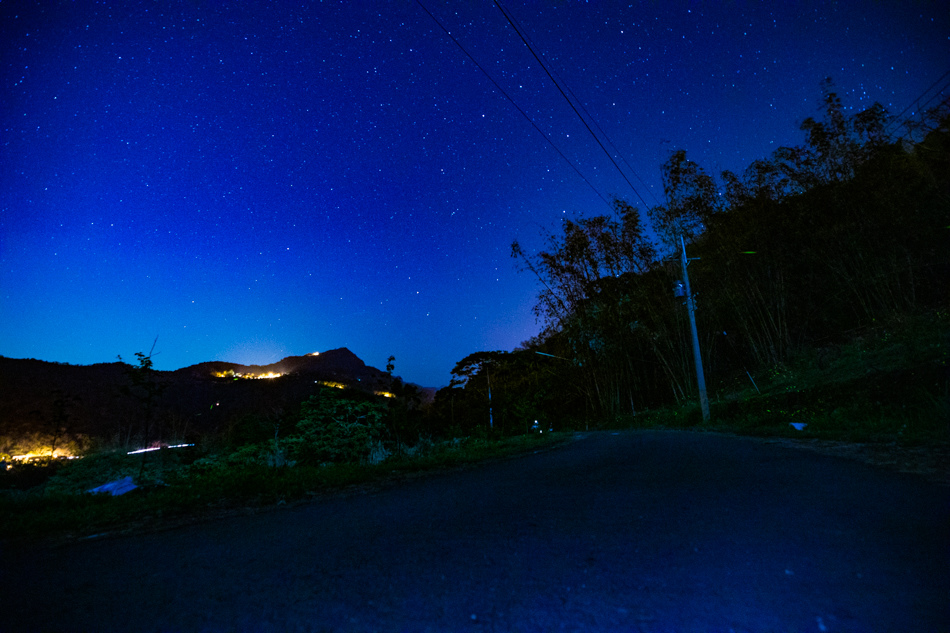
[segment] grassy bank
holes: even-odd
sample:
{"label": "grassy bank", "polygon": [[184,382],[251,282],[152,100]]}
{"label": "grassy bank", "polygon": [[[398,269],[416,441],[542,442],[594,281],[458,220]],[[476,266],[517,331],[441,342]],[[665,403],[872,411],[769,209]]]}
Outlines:
{"label": "grassy bank", "polygon": [[[60,466],[44,483],[23,490],[8,485],[0,493],[0,538],[71,540],[98,534],[161,527],[225,514],[299,502],[319,496],[412,476],[545,449],[566,441],[571,436],[558,433],[517,437],[498,440],[462,439],[417,447],[392,456],[380,463],[331,463],[323,465],[300,465],[234,464],[180,451],[152,457],[143,471],[141,457],[114,453],[95,455]],[[111,480],[124,473],[136,473],[135,480],[145,484],[121,496],[95,495],[82,492]]]}
{"label": "grassy bank", "polygon": [[921,317],[892,322],[866,331],[845,342],[807,351],[785,365],[720,391],[711,398],[711,420],[703,423],[698,404],[659,409],[618,420],[616,426],[631,427],[695,428],[758,436],[781,436],[854,442],[895,443],[902,445],[943,445],[950,442],[950,319],[946,313],[933,313]]}

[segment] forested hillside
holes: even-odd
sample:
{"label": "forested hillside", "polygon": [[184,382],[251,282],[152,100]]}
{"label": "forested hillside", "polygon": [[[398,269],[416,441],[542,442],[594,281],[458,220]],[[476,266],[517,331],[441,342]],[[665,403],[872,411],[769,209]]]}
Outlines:
{"label": "forested hillside", "polygon": [[780,149],[748,166],[742,174],[723,172],[717,179],[680,150],[672,153],[661,169],[666,203],[643,212],[622,200],[616,200],[614,213],[569,220],[548,235],[545,250],[529,254],[515,241],[511,252],[525,272],[537,277],[540,290],[535,310],[545,330],[516,353],[482,352],[462,360],[456,368],[457,384],[440,394],[438,406],[485,399],[492,388],[495,419],[535,417],[632,415],[649,408],[696,400],[696,381],[685,301],[674,290],[682,275],[678,252],[682,238],[691,261],[687,272],[694,292],[700,345],[711,394],[721,399],[805,354],[834,356],[836,347],[879,328],[924,313],[946,331],[950,278],[950,104],[947,100],[914,122],[898,122],[878,104],[857,113],[844,106],[829,80],[825,85],[821,117],[803,121],[804,144]]}
{"label": "forested hillside", "polygon": [[[350,388],[353,392],[369,394],[403,386],[401,380],[366,364],[346,348],[305,356],[290,356],[270,366],[247,366],[223,362],[206,362],[173,371],[148,370],[144,380],[134,366],[121,362],[81,366],[27,359],[0,358],[0,456],[49,451],[52,445],[67,454],[77,454],[94,447],[140,448],[148,439],[164,444],[192,441],[216,433],[231,433],[242,424],[270,428],[281,420],[297,415],[301,403],[325,385]],[[146,420],[153,425],[149,433],[144,432]],[[264,376],[280,376],[273,379],[254,379]]]}

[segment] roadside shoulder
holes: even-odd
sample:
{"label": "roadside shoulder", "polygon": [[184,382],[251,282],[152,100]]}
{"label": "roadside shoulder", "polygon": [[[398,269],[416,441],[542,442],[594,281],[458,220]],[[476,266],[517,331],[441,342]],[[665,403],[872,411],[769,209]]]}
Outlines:
{"label": "roadside shoulder", "polygon": [[740,436],[751,440],[793,448],[808,450],[826,455],[855,460],[878,467],[904,473],[916,474],[931,482],[950,487],[950,444],[914,446],[903,446],[895,442],[881,443],[858,443],[842,441],[815,439],[800,439],[780,437],[762,437]]}

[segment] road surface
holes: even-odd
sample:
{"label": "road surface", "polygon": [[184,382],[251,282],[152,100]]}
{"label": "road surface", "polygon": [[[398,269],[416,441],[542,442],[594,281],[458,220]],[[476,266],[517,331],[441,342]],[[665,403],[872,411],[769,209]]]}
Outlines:
{"label": "road surface", "polygon": [[88,541],[51,549],[1,546],[0,629],[12,631],[310,632],[331,631],[489,631],[804,632],[950,632],[950,490],[914,476],[880,470],[864,464],[735,437],[691,432],[640,431],[588,433],[554,450],[419,479],[374,492],[332,497],[294,508],[230,518],[155,533]]}

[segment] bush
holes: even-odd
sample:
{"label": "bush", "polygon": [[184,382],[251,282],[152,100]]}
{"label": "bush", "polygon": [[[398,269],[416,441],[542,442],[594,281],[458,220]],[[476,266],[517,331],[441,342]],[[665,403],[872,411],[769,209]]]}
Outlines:
{"label": "bush", "polygon": [[299,440],[293,447],[292,457],[304,463],[349,462],[356,463],[369,461],[372,453],[375,459],[379,459],[385,432],[384,419],[386,409],[384,405],[371,401],[359,401],[325,390],[318,396],[312,397],[302,405],[303,417],[297,425]]}
{"label": "bush", "polygon": [[384,461],[392,454],[391,451],[387,450],[382,441],[378,440],[372,440],[370,443],[368,455],[364,461],[366,463],[372,465],[378,464]]}
{"label": "bush", "polygon": [[411,458],[428,456],[430,454],[435,450],[436,445],[431,438],[426,436],[427,437],[420,437],[417,443],[413,446],[399,445],[400,453],[405,456]]}

